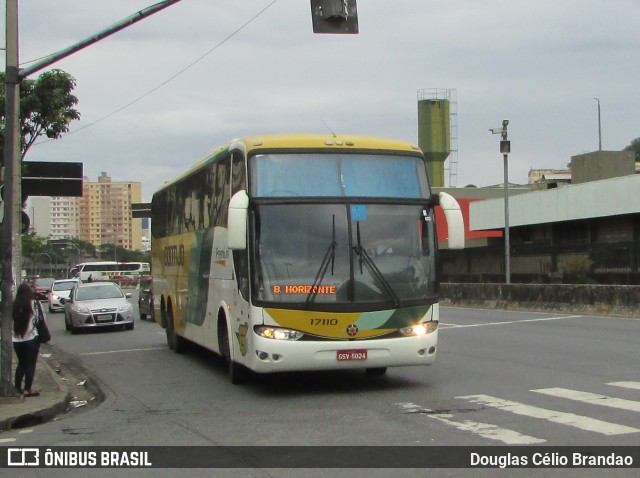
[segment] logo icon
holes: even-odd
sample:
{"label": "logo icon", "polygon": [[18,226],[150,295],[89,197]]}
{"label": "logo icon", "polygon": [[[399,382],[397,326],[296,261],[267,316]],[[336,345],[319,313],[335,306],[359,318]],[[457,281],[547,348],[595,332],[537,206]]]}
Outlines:
{"label": "logo icon", "polygon": [[7,466],[18,466],[22,467],[27,466],[39,466],[39,448],[7,448]]}
{"label": "logo icon", "polygon": [[354,336],[358,333],[359,330],[357,326],[358,325],[352,324],[346,328],[346,331],[348,335],[353,337]]}

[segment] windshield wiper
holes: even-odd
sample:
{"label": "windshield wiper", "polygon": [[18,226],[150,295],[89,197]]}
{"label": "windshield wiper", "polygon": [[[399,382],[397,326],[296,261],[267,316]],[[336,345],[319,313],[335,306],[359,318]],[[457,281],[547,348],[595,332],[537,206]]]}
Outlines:
{"label": "windshield wiper", "polygon": [[335,251],[338,245],[336,241],[335,218],[335,214],[333,215],[332,234],[332,240],[328,247],[324,257],[314,279],[311,289],[305,300],[305,306],[307,306],[314,302],[317,295],[318,287],[322,282],[326,274],[329,264],[331,264],[331,275],[334,275]]}
{"label": "windshield wiper", "polygon": [[357,244],[354,248],[355,253],[359,256],[360,260],[361,274],[363,262],[368,268],[372,274],[379,282],[387,293],[392,298],[395,307],[399,307],[400,301],[397,295],[389,283],[380,270],[361,244],[360,222],[357,222]]}

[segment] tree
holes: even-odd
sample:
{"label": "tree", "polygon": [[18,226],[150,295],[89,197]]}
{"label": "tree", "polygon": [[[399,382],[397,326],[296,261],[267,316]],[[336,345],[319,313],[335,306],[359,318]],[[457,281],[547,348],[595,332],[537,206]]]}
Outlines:
{"label": "tree", "polygon": [[48,249],[48,242],[47,238],[36,235],[33,231],[22,235],[22,249],[23,257],[31,257],[37,254],[46,252]]}
{"label": "tree", "polygon": [[624,148],[624,151],[633,151],[635,155],[635,161],[640,162],[640,137],[637,138],[631,141],[630,145]]}
{"label": "tree", "polygon": [[[78,102],[78,98],[72,94],[77,81],[72,76],[61,70],[54,69],[43,73],[34,80],[28,79],[22,80],[20,84],[20,103],[21,159],[23,159],[30,148],[41,135],[51,139],[56,139],[68,132],[70,122],[80,118],[80,114],[74,107]],[[5,74],[0,72],[0,156],[4,165],[4,151],[5,125]]]}

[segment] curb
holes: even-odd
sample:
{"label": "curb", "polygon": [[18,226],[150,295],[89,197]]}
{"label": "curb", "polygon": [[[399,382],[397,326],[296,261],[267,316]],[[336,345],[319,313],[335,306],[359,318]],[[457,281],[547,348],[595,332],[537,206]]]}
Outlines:
{"label": "curb", "polygon": [[45,397],[41,397],[36,401],[30,402],[23,398],[16,397],[12,403],[2,404],[4,409],[0,414],[0,431],[23,428],[32,426],[44,423],[65,412],[67,409],[71,400],[71,393],[66,385],[44,359],[38,362],[39,374],[45,374],[49,375],[55,384],[56,389],[48,391],[51,396]]}

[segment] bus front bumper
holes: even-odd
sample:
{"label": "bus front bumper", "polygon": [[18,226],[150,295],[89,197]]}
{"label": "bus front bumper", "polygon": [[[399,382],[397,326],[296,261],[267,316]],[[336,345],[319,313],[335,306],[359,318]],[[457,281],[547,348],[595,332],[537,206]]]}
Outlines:
{"label": "bus front bumper", "polygon": [[251,337],[254,341],[253,355],[247,358],[246,366],[259,373],[313,370],[329,370],[374,368],[433,364],[436,358],[438,330],[421,336],[355,341],[297,341],[266,339],[255,334]]}

